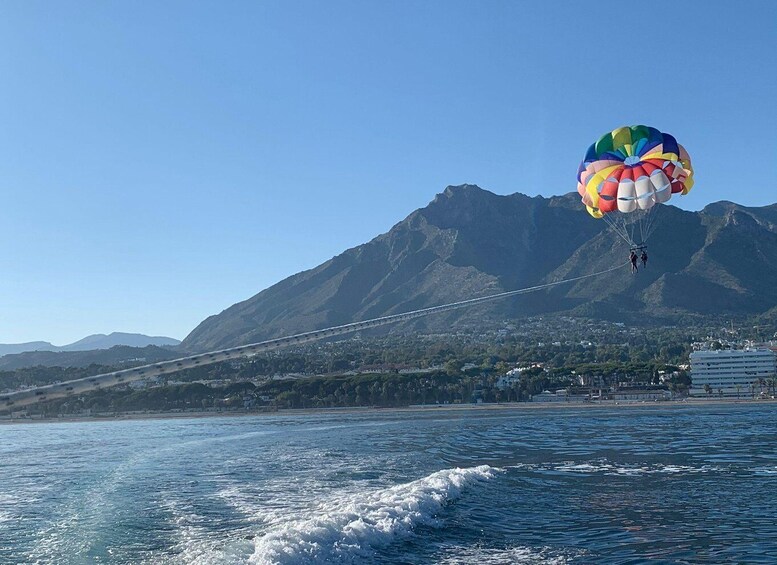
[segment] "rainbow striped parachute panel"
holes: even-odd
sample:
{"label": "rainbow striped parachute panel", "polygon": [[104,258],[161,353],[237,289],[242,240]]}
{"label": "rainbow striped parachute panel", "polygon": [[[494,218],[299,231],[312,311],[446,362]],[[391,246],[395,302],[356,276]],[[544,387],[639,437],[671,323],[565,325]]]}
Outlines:
{"label": "rainbow striped parachute panel", "polygon": [[688,153],[671,135],[645,125],[637,125],[628,127],[622,127],[604,135],[588,149],[578,171],[578,191],[589,213],[597,219],[613,212],[628,213],[652,208],[655,204],[667,202],[673,194],[687,194],[693,186],[693,171]]}

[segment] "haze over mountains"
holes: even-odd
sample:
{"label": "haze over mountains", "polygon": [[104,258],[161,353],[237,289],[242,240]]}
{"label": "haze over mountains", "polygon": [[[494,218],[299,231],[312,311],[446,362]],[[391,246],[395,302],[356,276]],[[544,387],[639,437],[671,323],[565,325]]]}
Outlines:
{"label": "haze over mountains", "polygon": [[[315,268],[296,274],[202,322],[181,344],[187,351],[200,351],[243,344],[301,332],[602,271],[626,261],[628,248],[606,225],[583,212],[577,193],[551,198],[493,194],[474,185],[449,186],[430,203],[369,242],[346,251]],[[717,202],[696,213],[671,206],[661,206],[651,240],[649,267],[632,276],[628,268],[586,280],[476,308],[456,311],[415,322],[413,327],[448,328],[487,319],[507,319],[553,312],[567,312],[593,317],[665,323],[712,316],[775,315],[777,304],[777,205],[750,209],[730,202]]]}
{"label": "haze over mountains", "polygon": [[15,344],[0,344],[0,358],[4,355],[38,351],[57,352],[69,352],[108,349],[116,346],[145,347],[151,345],[163,347],[179,345],[180,341],[173,338],[161,336],[150,336],[133,333],[114,332],[110,334],[93,334],[73,343],[62,346],[56,346],[48,342],[40,341]]}

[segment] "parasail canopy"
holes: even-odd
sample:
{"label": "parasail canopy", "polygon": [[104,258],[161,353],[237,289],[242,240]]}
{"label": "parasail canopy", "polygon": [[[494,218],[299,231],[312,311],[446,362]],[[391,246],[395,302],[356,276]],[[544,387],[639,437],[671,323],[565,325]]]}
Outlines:
{"label": "parasail canopy", "polygon": [[[578,191],[587,210],[594,218],[607,220],[632,246],[637,244],[634,238],[634,225],[639,228],[643,245],[652,227],[649,214],[656,205],[669,201],[673,194],[687,194],[693,186],[693,171],[688,153],[672,135],[644,125],[617,128],[590,146],[578,170]],[[634,213],[634,218],[618,217]]]}

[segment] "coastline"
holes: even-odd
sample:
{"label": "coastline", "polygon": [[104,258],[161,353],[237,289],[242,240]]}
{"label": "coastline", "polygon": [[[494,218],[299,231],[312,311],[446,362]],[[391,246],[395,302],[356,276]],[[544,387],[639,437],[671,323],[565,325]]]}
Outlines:
{"label": "coastline", "polygon": [[529,402],[423,405],[414,405],[398,407],[377,407],[303,408],[260,411],[235,411],[213,412],[203,411],[181,412],[155,412],[84,416],[74,416],[39,418],[0,418],[0,425],[11,425],[67,423],[106,422],[140,420],[170,420],[216,418],[321,415],[371,413],[375,414],[384,413],[494,411],[529,411],[583,409],[598,409],[671,408],[676,409],[697,406],[758,406],[771,405],[777,407],[777,401],[758,399],[716,399],[700,398],[696,399],[661,401],[657,402],[631,401],[567,402]]}

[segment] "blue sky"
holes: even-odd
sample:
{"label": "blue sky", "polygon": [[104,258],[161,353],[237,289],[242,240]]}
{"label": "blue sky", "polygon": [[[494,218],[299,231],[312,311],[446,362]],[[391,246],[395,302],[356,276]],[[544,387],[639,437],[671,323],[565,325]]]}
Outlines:
{"label": "blue sky", "polygon": [[292,2],[41,2],[26,0],[0,3],[0,343],[45,339],[60,345],[95,332],[130,331],[183,338],[198,322],[294,273],[316,265],[383,232],[451,184],[475,183],[496,193],[559,194],[575,190],[575,170],[587,146],[605,132],[624,124],[645,123],[674,134],[690,151],[696,171],[696,187],[679,205],[694,210],[720,198],[758,206],[777,201],[777,1],[612,3],[488,1],[480,2]]}

